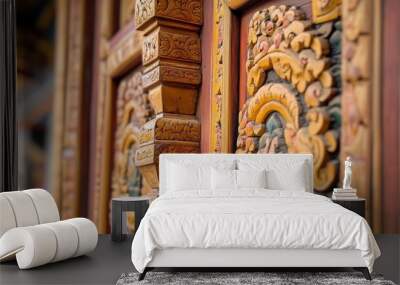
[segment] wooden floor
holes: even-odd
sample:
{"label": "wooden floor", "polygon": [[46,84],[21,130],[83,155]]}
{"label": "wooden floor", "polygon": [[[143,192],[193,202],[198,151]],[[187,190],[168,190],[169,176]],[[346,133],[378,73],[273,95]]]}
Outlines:
{"label": "wooden floor", "polygon": [[[121,274],[125,272],[133,272],[134,268],[131,262],[130,255],[131,239],[118,243],[111,242],[110,236],[100,236],[98,245],[95,251],[87,256],[84,256],[28,270],[19,270],[15,262],[11,262],[0,264],[0,285],[17,284],[115,284]],[[396,283],[400,283],[400,235],[378,235],[376,238],[383,255],[375,262],[374,272],[383,274],[385,278],[393,281]]]}

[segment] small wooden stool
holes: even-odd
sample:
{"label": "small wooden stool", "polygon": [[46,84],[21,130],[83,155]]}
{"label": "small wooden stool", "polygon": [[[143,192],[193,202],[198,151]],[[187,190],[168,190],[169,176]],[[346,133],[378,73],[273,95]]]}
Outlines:
{"label": "small wooden stool", "polygon": [[138,228],[140,223],[140,222],[144,216],[149,206],[150,201],[150,197],[140,196],[133,197],[120,197],[112,199],[112,218],[111,237],[112,241],[123,241],[126,237],[126,212],[132,211],[135,212],[135,233]]}

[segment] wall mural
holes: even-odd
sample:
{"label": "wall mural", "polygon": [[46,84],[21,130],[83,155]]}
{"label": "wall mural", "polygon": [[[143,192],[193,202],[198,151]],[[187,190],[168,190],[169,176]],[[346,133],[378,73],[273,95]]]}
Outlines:
{"label": "wall mural", "polygon": [[246,65],[247,73],[247,99],[239,114],[239,122],[237,144],[237,152],[258,153],[312,153],[314,157],[314,188],[318,191],[326,191],[336,182],[338,174],[339,136],[341,123],[340,104],[341,78],[340,70],[341,60],[341,20],[332,21],[321,24],[313,24],[299,7],[273,6],[255,13],[249,23],[248,52]]}

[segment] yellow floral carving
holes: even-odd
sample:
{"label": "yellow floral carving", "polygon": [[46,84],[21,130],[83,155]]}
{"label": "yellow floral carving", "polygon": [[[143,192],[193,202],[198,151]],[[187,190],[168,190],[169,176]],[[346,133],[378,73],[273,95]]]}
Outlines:
{"label": "yellow floral carving", "polygon": [[[239,124],[237,146],[237,152],[258,152],[258,140],[265,132],[265,123],[271,113],[277,112],[285,122],[284,133],[285,142],[289,153],[312,153],[314,157],[314,188],[321,191],[329,189],[336,177],[338,164],[335,159],[331,160],[328,154],[337,151],[339,132],[331,128],[330,117],[326,104],[337,91],[333,87],[333,75],[329,69],[330,61],[326,56],[329,52],[329,43],[325,36],[327,27],[323,26],[318,29],[313,28],[312,22],[307,20],[304,13],[300,9],[283,5],[278,7],[274,6],[264,10],[256,12],[250,22],[249,29],[247,71],[247,86],[248,98],[239,115]],[[265,83],[269,71],[274,71],[277,76],[289,83],[279,82]],[[299,96],[304,97],[302,101]]]}

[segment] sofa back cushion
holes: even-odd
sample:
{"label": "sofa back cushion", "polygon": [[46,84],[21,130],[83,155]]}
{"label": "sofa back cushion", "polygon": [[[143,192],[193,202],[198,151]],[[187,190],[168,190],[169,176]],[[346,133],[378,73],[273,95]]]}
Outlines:
{"label": "sofa back cushion", "polygon": [[20,191],[4,192],[0,193],[0,238],[7,230],[17,227],[33,226],[34,225],[58,221],[60,219],[57,206],[51,194],[45,190],[41,189],[30,189],[28,190]]}

